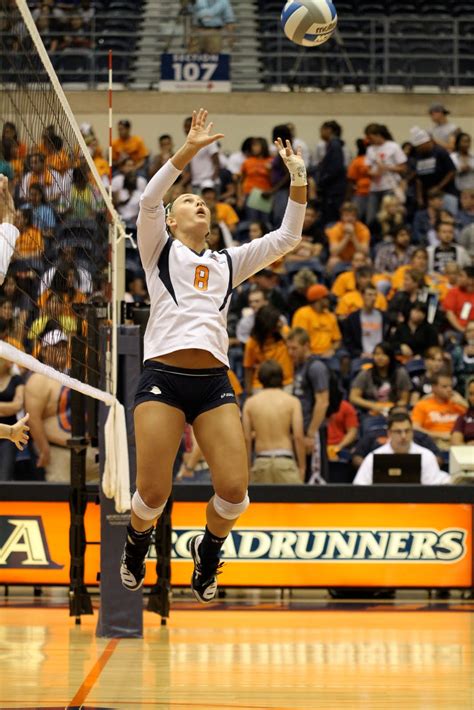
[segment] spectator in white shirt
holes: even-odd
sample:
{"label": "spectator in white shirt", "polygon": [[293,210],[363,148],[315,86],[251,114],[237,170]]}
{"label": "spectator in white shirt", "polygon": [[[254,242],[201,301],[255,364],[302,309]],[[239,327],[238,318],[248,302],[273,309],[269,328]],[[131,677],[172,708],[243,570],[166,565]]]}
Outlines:
{"label": "spectator in white shirt", "polygon": [[364,129],[369,145],[365,158],[371,178],[371,182],[367,210],[366,220],[368,225],[374,221],[384,195],[391,193],[399,194],[400,190],[400,180],[406,169],[407,156],[399,145],[393,139],[386,126],[379,124],[371,124]]}
{"label": "spectator in white shirt", "polygon": [[455,150],[450,156],[456,168],[455,186],[461,192],[466,189],[470,189],[474,188],[474,154],[471,150],[471,137],[468,133],[461,132],[456,137]]}
{"label": "spectator in white shirt", "polygon": [[413,438],[413,426],[408,413],[395,412],[388,417],[388,443],[376,449],[365,457],[353,481],[354,485],[369,485],[373,483],[373,472],[374,454],[421,454],[421,484],[429,485],[450,484],[450,476],[440,470],[436,457],[430,450],[414,443]]}
{"label": "spectator in white shirt", "polygon": [[449,110],[440,103],[433,103],[429,109],[429,113],[433,122],[431,128],[429,129],[434,142],[449,151],[453,149],[453,141],[460,130],[458,126],[448,120]]}

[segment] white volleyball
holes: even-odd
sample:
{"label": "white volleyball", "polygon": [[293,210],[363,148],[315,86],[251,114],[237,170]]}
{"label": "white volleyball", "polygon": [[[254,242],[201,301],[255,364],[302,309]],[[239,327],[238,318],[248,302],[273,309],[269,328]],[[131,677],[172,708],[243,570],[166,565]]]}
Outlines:
{"label": "white volleyball", "polygon": [[281,18],[282,27],[286,36],[293,42],[299,45],[310,47],[322,44],[331,37],[337,26],[337,12],[335,6],[330,0],[288,0],[282,11]]}

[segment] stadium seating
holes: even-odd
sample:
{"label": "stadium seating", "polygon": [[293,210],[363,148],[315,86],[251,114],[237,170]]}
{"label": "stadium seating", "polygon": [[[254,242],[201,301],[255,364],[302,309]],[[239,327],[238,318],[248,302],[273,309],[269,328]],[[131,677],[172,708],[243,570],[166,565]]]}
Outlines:
{"label": "stadium seating", "polygon": [[[337,40],[328,42],[312,54],[285,40],[274,42],[281,33],[279,25],[280,3],[259,0],[259,14],[264,86],[287,84],[291,88],[295,88],[295,80],[291,73],[298,57],[299,62],[297,77],[299,86],[339,87],[346,84],[367,85],[372,88],[383,85],[399,85],[408,90],[420,85],[429,85],[444,90],[450,85],[468,86],[473,84],[474,51],[472,42],[464,41],[474,36],[474,0],[449,3],[433,0],[416,3],[411,0],[345,0],[337,3],[339,22]],[[458,59],[455,53],[459,42]]]}

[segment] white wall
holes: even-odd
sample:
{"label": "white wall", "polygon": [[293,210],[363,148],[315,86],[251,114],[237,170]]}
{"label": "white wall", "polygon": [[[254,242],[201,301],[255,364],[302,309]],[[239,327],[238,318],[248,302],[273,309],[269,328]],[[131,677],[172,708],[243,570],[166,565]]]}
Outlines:
{"label": "white wall", "polygon": [[[183,120],[193,109],[204,105],[210,112],[216,131],[224,133],[223,148],[227,151],[235,151],[248,135],[260,135],[270,139],[273,125],[291,120],[295,123],[298,135],[313,147],[318,139],[320,125],[324,120],[337,119],[343,127],[345,141],[352,147],[356,138],[361,136],[365,125],[373,121],[385,123],[400,143],[408,139],[410,126],[417,125],[428,128],[430,121],[427,110],[431,102],[443,102],[452,112],[451,118],[465,131],[474,135],[474,95],[406,94],[337,94],[313,93],[264,93],[200,94],[164,94],[156,91],[144,92],[116,91],[114,95],[114,137],[116,123],[121,118],[128,118],[132,121],[134,133],[141,135],[152,152],[156,152],[157,138],[161,133],[171,133],[177,145],[184,137],[182,126]],[[69,92],[68,97],[79,124],[84,121],[92,123],[103,147],[108,145],[108,115],[107,92]]]}

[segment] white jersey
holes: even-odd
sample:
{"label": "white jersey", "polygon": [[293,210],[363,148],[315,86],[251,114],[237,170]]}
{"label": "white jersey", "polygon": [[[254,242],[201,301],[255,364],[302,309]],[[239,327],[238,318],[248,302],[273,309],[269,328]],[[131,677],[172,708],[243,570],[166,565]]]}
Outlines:
{"label": "white jersey", "polygon": [[180,173],[169,160],[149,182],[141,198],[137,237],[140,254],[145,273],[151,304],[150,316],[144,339],[144,360],[179,350],[196,348],[208,351],[228,367],[227,315],[232,289],[297,246],[300,241],[306,206],[290,200],[280,228],[250,243],[216,252],[208,249],[199,254],[186,246],[167,232],[162,198]]}

